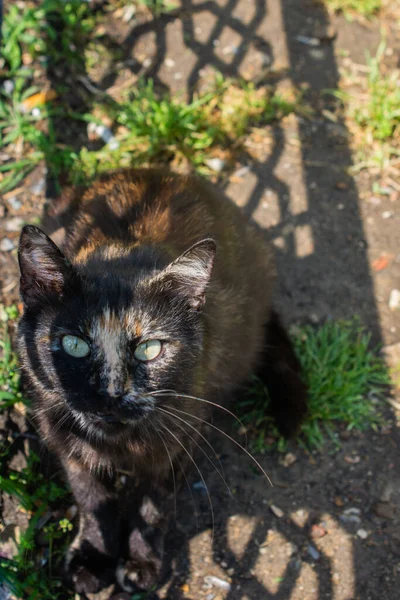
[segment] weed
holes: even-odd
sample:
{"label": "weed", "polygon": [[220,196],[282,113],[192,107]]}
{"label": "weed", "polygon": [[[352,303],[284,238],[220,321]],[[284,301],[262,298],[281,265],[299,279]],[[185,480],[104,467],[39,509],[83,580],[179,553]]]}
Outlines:
{"label": "weed", "polygon": [[175,3],[164,0],[137,0],[136,4],[146,7],[154,16],[158,16],[164,13],[168,13],[178,7]]}
{"label": "weed", "polygon": [[382,0],[325,0],[325,3],[332,12],[341,12],[348,20],[352,20],[357,15],[367,18],[370,18],[378,14],[382,6]]}
{"label": "weed", "polygon": [[[293,340],[297,354],[302,366],[304,379],[309,389],[309,414],[301,429],[300,440],[309,448],[321,448],[328,437],[333,437],[335,425],[342,423],[346,425],[348,430],[362,430],[370,426],[376,426],[380,421],[378,407],[371,399],[379,398],[390,381],[384,361],[369,348],[370,337],[356,320],[351,322],[328,322],[318,329],[308,326],[298,329],[293,336]],[[270,443],[278,441],[278,449],[282,449],[286,446],[284,440],[278,436],[270,418],[266,413],[268,409],[268,400],[266,391],[260,382],[256,380],[244,399],[239,402],[239,416],[243,422],[253,433],[253,451],[265,451],[268,439]]]}
{"label": "weed", "polygon": [[8,330],[8,322],[16,318],[18,314],[18,312],[15,306],[7,307],[0,305],[0,411],[9,408],[22,400],[22,395],[20,391],[20,376],[16,354],[12,351],[10,336]]}
{"label": "weed", "polygon": [[[0,446],[1,473],[0,478],[0,492],[13,497],[25,513],[29,514],[29,524],[25,531],[20,531],[20,537],[16,536],[17,553],[12,557],[0,552],[0,581],[18,598],[30,600],[55,600],[61,596],[63,586],[61,580],[53,572],[59,571],[72,526],[66,518],[59,520],[52,517],[51,511],[66,502],[69,497],[69,492],[55,481],[47,478],[39,471],[40,458],[32,451],[28,454],[26,466],[20,471],[8,467],[8,459],[12,443],[8,441]],[[15,306],[8,307],[0,306],[0,413],[27,403],[21,394],[19,373],[16,356],[12,350],[8,327],[19,315]],[[38,535],[42,537],[39,545]]]}
{"label": "weed", "polygon": [[400,155],[399,141],[400,137],[400,89],[398,85],[399,73],[397,69],[387,74],[383,63],[386,47],[386,42],[382,41],[375,55],[367,57],[367,77],[357,77],[356,81],[350,73],[344,79],[345,85],[354,88],[355,83],[359,89],[356,93],[353,88],[350,93],[342,90],[333,92],[335,96],[341,100],[345,110],[347,125],[352,134],[354,147],[356,156],[355,165],[356,170],[366,167],[378,167],[381,171],[388,166],[392,158]]}
{"label": "weed", "polygon": [[374,57],[369,56],[367,63],[368,67],[367,90],[367,95],[366,102],[361,104],[354,109],[354,117],[357,123],[367,134],[367,138],[380,141],[387,141],[399,136],[400,114],[400,89],[398,83],[398,72],[394,71],[387,75],[384,74],[382,67],[382,61],[386,48],[385,42],[381,42]]}
{"label": "weed", "polygon": [[[206,162],[211,153],[231,153],[240,146],[242,138],[250,128],[260,126],[295,110],[296,103],[286,101],[265,87],[257,89],[251,84],[217,77],[215,86],[207,93],[203,93],[189,103],[156,91],[152,81],[139,81],[131,93],[116,101],[104,95],[101,104],[95,105],[91,113],[77,113],[59,102],[35,107],[34,114],[22,110],[23,102],[38,90],[33,85],[33,71],[24,64],[24,56],[30,55],[29,63],[37,57],[51,67],[64,61],[73,74],[86,69],[85,60],[93,63],[94,18],[87,5],[77,0],[44,0],[39,7],[24,9],[20,20],[15,6],[5,16],[3,31],[8,41],[1,58],[4,69],[14,79],[0,89],[0,147],[14,157],[0,166],[0,192],[10,191],[40,162],[44,159],[50,176],[55,183],[62,177],[73,183],[87,182],[100,172],[121,167],[173,161],[175,166],[188,163],[201,172],[208,173]],[[99,150],[92,150],[85,146],[78,150],[67,144],[60,145],[54,132],[53,123],[56,119],[65,122],[76,120],[101,124],[108,121],[114,133],[114,145],[106,144]],[[167,6],[162,0],[144,0],[157,13]],[[106,61],[115,62],[117,54],[108,51]],[[17,28],[21,35],[11,35]]]}

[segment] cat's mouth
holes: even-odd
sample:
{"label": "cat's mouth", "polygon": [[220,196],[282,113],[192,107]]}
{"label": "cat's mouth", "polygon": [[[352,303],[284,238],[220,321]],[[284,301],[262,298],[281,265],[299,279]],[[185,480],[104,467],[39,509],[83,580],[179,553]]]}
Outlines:
{"label": "cat's mouth", "polygon": [[134,427],[138,422],[142,420],[149,411],[149,407],[138,406],[130,407],[129,411],[119,410],[105,412],[99,411],[91,413],[85,413],[84,417],[87,424],[89,424],[106,433],[115,433]]}
{"label": "cat's mouth", "polygon": [[129,424],[130,421],[127,419],[123,419],[112,414],[108,413],[97,413],[97,415],[95,415],[95,420],[99,420],[104,423],[112,425],[115,424],[120,424],[124,425]]}

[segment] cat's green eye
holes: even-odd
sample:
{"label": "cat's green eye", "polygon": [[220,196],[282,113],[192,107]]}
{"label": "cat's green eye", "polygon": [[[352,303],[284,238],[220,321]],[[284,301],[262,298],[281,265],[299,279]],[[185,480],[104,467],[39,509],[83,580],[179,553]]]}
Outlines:
{"label": "cat's green eye", "polygon": [[62,346],[65,352],[71,356],[78,358],[82,358],[87,356],[90,352],[90,348],[88,344],[81,338],[77,336],[73,335],[65,335],[62,339]]}
{"label": "cat's green eye", "polygon": [[149,340],[138,345],[135,351],[134,355],[136,359],[142,362],[145,362],[153,360],[159,356],[161,352],[162,348],[162,343],[158,340]]}

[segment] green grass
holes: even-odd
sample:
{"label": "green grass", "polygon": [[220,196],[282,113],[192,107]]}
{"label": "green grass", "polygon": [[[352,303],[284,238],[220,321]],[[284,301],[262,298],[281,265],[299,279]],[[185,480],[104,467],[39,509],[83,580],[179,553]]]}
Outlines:
{"label": "green grass", "polygon": [[344,86],[352,88],[350,92],[342,90],[333,93],[343,104],[348,127],[352,134],[355,157],[355,171],[368,167],[377,167],[382,171],[389,167],[392,159],[400,155],[400,88],[398,84],[400,73],[398,69],[389,71],[385,68],[384,59],[386,44],[383,40],[374,56],[367,55],[367,75],[355,79],[351,74],[345,75]]}
{"label": "green grass", "polygon": [[382,0],[325,0],[326,6],[333,12],[342,12],[347,19],[351,20],[354,16],[359,15],[363,17],[370,18],[378,14],[382,6]]}
{"label": "green grass", "polygon": [[[351,322],[328,322],[316,330],[310,326],[300,328],[292,337],[296,351],[302,366],[304,379],[309,389],[309,414],[302,426],[299,440],[309,449],[322,448],[327,439],[334,439],[335,427],[340,424],[345,425],[348,430],[364,430],[371,426],[376,427],[381,421],[378,405],[371,401],[370,397],[379,398],[391,381],[385,363],[370,347],[370,337],[357,321]],[[268,402],[267,393],[259,381],[255,381],[247,396],[238,403],[238,415],[244,424],[250,430],[253,451],[265,451],[269,444],[277,444],[280,450],[286,447],[285,440],[279,436],[270,418],[266,413]]]}
{"label": "green grass", "polygon": [[174,2],[169,2],[165,0],[137,0],[136,4],[144,6],[155,16],[158,16],[162,14],[167,13],[178,7]]}
{"label": "green grass", "polygon": [[[23,511],[29,515],[29,525],[25,531],[20,531],[20,538],[16,541],[19,548],[15,556],[8,556],[0,551],[0,580],[17,599],[38,600],[50,600],[65,599],[62,580],[54,574],[60,571],[66,546],[71,536],[72,524],[65,518],[54,518],[52,511],[68,506],[72,501],[66,488],[52,479],[46,478],[39,470],[40,459],[32,450],[28,456],[26,466],[20,471],[10,468],[8,464],[10,459],[13,442],[13,438],[0,440],[0,490],[3,494],[12,496]],[[16,355],[12,350],[8,327],[19,314],[14,306],[6,308],[0,304],[0,414],[25,408],[28,404],[21,393],[19,371]],[[38,539],[40,534],[41,539],[39,544]]]}
{"label": "green grass", "polygon": [[374,140],[382,142],[389,141],[399,136],[400,116],[400,99],[399,74],[396,70],[389,73],[384,73],[382,62],[386,48],[386,44],[382,41],[374,57],[368,56],[367,98],[365,103],[362,103],[354,109],[354,117],[358,125]]}
{"label": "green grass", "polygon": [[[2,33],[8,42],[0,52],[0,67],[15,84],[12,92],[0,86],[0,149],[14,157],[0,167],[0,192],[7,192],[20,183],[27,174],[44,160],[51,177],[56,182],[66,175],[70,183],[86,182],[103,171],[122,167],[171,162],[177,167],[190,165],[201,173],[211,173],[205,162],[213,156],[224,156],[228,165],[233,153],[240,149],[244,136],[254,127],[265,125],[296,110],[299,104],[299,98],[289,101],[265,86],[257,90],[252,84],[240,80],[224,79],[217,74],[213,85],[207,93],[200,94],[187,104],[183,99],[158,92],[151,81],[140,81],[126,94],[116,100],[104,94],[94,103],[89,112],[76,112],[62,101],[64,90],[57,90],[58,98],[39,107],[32,113],[21,110],[24,101],[37,91],[33,68],[24,64],[24,56],[51,66],[67,64],[70,75],[75,76],[85,74],[85,58],[93,66],[96,62],[94,50],[101,42],[95,32],[95,20],[87,4],[76,0],[44,0],[38,8],[25,8],[22,12],[14,6],[5,16]],[[99,124],[107,123],[114,135],[114,145],[105,144],[98,150],[90,149],[89,140],[80,148],[70,141],[57,139],[54,123],[78,121],[85,125],[91,122]],[[117,62],[118,53],[107,53],[107,61]],[[12,34],[17,29],[20,35]]]}

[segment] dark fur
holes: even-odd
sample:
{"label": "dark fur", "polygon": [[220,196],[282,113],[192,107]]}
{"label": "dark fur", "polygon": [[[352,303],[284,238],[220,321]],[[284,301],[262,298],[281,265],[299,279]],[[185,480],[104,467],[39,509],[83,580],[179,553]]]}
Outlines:
{"label": "dark fur", "polygon": [[[288,338],[269,303],[276,275],[271,251],[260,232],[243,218],[239,210],[204,181],[151,170],[136,170],[107,175],[86,190],[69,189],[48,218],[55,238],[61,241],[62,251],[36,227],[24,227],[20,242],[21,294],[26,308],[19,327],[19,347],[24,371],[30,381],[35,401],[35,414],[43,437],[62,462],[80,509],[80,530],[68,554],[68,571],[78,592],[94,592],[114,579],[117,568],[119,582],[128,590],[151,587],[160,578],[163,553],[163,537],[173,493],[171,466],[191,461],[183,448],[190,448],[189,438],[199,426],[199,419],[207,419],[209,404],[183,396],[189,395],[220,403],[256,369],[271,393],[271,409],[283,434],[294,434],[306,410],[306,390],[299,377],[299,365]],[[147,339],[164,340],[163,355],[150,363],[140,363],[134,356],[135,346]],[[77,335],[90,343],[90,356],[75,359],[62,351],[61,338],[68,334]],[[179,409],[196,417],[191,430],[165,411],[180,416]],[[158,390],[175,390],[176,394],[156,395]]]}

